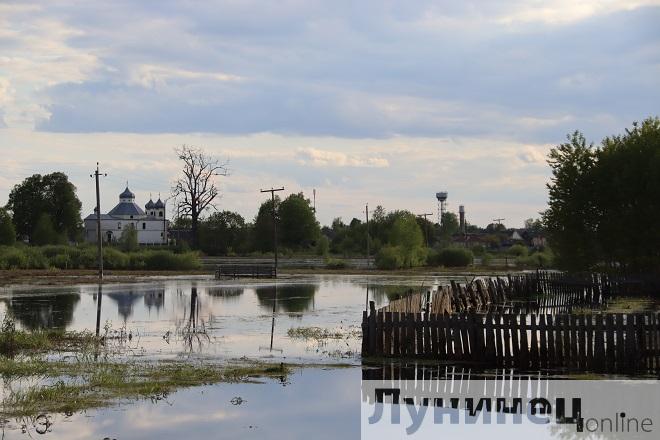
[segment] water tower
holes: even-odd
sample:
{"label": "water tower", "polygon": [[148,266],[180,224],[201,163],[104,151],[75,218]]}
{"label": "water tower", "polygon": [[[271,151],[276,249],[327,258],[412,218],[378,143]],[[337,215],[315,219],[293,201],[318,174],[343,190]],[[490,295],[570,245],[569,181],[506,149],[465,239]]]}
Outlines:
{"label": "water tower", "polygon": [[445,191],[441,191],[443,192],[437,192],[436,194],[436,198],[438,202],[438,224],[442,226],[442,218],[446,211],[446,203],[448,195],[449,194]]}

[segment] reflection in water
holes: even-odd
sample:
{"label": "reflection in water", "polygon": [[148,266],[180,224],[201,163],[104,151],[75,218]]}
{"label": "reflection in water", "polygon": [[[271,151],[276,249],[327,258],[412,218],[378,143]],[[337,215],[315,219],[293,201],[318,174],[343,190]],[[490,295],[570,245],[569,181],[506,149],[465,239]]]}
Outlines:
{"label": "reflection in water", "polygon": [[[199,317],[201,305],[198,295],[197,287],[192,287],[191,289],[189,310],[187,314],[187,318],[181,321],[177,328],[177,334],[181,339],[185,348],[188,353],[192,353],[196,351],[201,351],[206,343],[209,343],[211,339],[207,332],[206,323]],[[179,292],[180,298],[184,298],[181,291]]]}
{"label": "reflection in water", "polygon": [[[275,323],[277,311],[278,299],[278,286],[276,281],[274,287],[274,297],[272,303],[272,312],[271,325],[270,340],[269,351],[272,352],[273,350],[283,352],[283,350],[278,348],[274,349],[273,345],[274,337]],[[261,350],[265,347],[260,347]]]}
{"label": "reflection in water", "polygon": [[318,285],[312,284],[288,284],[290,285],[270,286],[263,286],[255,287],[255,292],[257,296],[260,306],[266,310],[271,311],[275,304],[275,312],[294,313],[298,313],[308,311],[314,309],[314,297],[318,289]]}
{"label": "reflection in water", "polygon": [[97,303],[96,328],[95,331],[97,338],[100,334],[100,323],[101,319],[102,299],[102,283],[98,283],[98,292],[95,296]]}
{"label": "reflection in water", "polygon": [[145,291],[144,298],[144,303],[150,313],[152,308],[155,308],[157,315],[160,309],[164,307],[165,297],[165,293],[164,289],[155,289],[151,290]]}
{"label": "reflection in water", "polygon": [[133,313],[133,307],[135,303],[139,300],[142,295],[141,292],[137,292],[132,290],[127,291],[112,292],[105,295],[113,300],[117,303],[118,310],[118,314],[123,317],[125,324],[129,317],[130,318]]}
{"label": "reflection in water", "polygon": [[[366,284],[366,288],[370,294],[372,299],[378,304],[386,304],[393,300],[406,296],[412,291],[417,292],[421,291],[424,287],[416,286],[416,287],[400,285],[372,285]],[[368,301],[367,303],[367,309],[368,307]]]}
{"label": "reflection in water", "polygon": [[80,299],[79,293],[54,293],[49,295],[28,296],[20,295],[14,296],[8,299],[4,299],[7,309],[7,314],[20,324],[24,329],[31,330],[36,330],[48,328],[65,329],[72,322],[75,308]]}
{"label": "reflection in water", "polygon": [[142,298],[148,312],[154,307],[157,313],[164,306],[165,296],[165,290],[161,288],[159,289],[141,290],[115,291],[105,295],[117,303],[118,313],[124,320],[125,323],[133,314],[135,304]]}
{"label": "reflection in water", "polygon": [[224,304],[231,303],[239,303],[245,290],[243,287],[238,287],[220,286],[218,287],[209,287],[206,291],[209,296],[213,298],[217,298],[221,300]]}
{"label": "reflection in water", "polygon": [[208,294],[213,297],[220,297],[227,298],[238,297],[244,293],[244,287],[209,287],[207,290]]}

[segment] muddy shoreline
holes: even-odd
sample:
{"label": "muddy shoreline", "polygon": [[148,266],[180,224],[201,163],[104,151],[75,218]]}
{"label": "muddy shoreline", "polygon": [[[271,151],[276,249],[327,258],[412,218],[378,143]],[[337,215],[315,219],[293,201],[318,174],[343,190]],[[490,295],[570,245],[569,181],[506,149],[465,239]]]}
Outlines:
{"label": "muddy shoreline", "polygon": [[[62,270],[54,269],[45,269],[41,270],[0,270],[0,288],[15,285],[62,286],[98,283],[97,270],[79,269]],[[430,268],[423,267],[418,268],[399,270],[357,269],[348,268],[336,270],[319,268],[314,269],[286,268],[278,270],[281,275],[354,275],[417,276],[439,276],[448,274],[469,276],[506,274],[512,272],[510,271],[481,268],[472,268],[460,270],[449,268]],[[208,277],[213,275],[213,271],[205,270],[183,271],[105,270],[103,282],[107,284],[116,283],[126,283],[142,281],[147,281],[151,278],[160,277]]]}

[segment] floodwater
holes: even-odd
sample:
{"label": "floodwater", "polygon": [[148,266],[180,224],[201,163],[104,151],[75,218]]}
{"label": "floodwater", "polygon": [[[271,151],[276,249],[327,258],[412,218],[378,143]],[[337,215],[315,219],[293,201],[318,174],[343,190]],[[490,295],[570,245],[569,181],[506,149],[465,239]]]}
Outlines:
{"label": "floodwater", "polygon": [[[22,420],[7,420],[2,423],[3,438],[27,438],[42,434],[51,439],[126,438],[196,439],[201,438],[358,438],[360,422],[360,329],[362,312],[371,299],[379,307],[410,289],[428,288],[448,281],[446,277],[337,276],[293,276],[272,280],[215,280],[209,277],[185,278],[152,278],[129,284],[81,285],[62,287],[39,287],[21,286],[0,289],[0,317],[10,316],[19,328],[32,330],[46,328],[107,332],[127,336],[121,355],[155,359],[187,358],[220,361],[244,357],[279,362],[325,365],[297,369],[283,382],[267,378],[260,384],[221,384],[182,389],[158,401],[120,402],[113,407],[67,415],[53,414]],[[289,328],[318,327],[343,335],[340,339],[307,340],[288,336]]]}
{"label": "floodwater", "polygon": [[[131,284],[81,285],[62,287],[37,287],[23,286],[0,289],[0,317],[9,316],[23,329],[54,328],[105,332],[127,336],[121,356],[137,356],[148,359],[203,359],[221,361],[244,357],[275,362],[300,363],[308,366],[295,369],[285,380],[265,379],[260,383],[216,384],[179,390],[161,399],[118,402],[112,407],[72,414],[45,414],[35,418],[0,420],[1,438],[94,439],[138,439],[281,438],[294,439],[359,438],[361,430],[361,380],[373,370],[361,367],[359,330],[363,311],[371,299],[379,308],[410,289],[425,290],[453,279],[465,282],[465,276],[441,277],[354,276],[325,275],[321,276],[291,276],[275,280],[215,280],[209,277],[185,278],[151,278]],[[342,335],[340,339],[308,340],[288,336],[288,331],[300,327],[319,327]],[[438,366],[438,377],[454,367]],[[450,376],[462,383],[464,373],[462,369],[459,375]]]}
{"label": "floodwater", "polygon": [[[444,281],[448,278],[337,276],[292,276],[275,280],[253,281],[217,280],[207,277],[194,279],[176,278],[157,278],[129,284],[84,285],[67,287],[22,287],[0,289],[0,315],[12,317],[18,327],[30,330],[45,328],[94,331],[98,327],[101,334],[107,331],[128,336],[126,353],[158,359],[192,357],[227,359],[245,356],[252,359],[264,358],[289,362],[357,362],[361,345],[360,332],[362,313],[370,299],[379,307],[388,303],[388,298],[405,293],[409,289],[427,288]],[[288,337],[288,331],[300,327],[320,327],[345,336],[340,339],[309,340]]]}

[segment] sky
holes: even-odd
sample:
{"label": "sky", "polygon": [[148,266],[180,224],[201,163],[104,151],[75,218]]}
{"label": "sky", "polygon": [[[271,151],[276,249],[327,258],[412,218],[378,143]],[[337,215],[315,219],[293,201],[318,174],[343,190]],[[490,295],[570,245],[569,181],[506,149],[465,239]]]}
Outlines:
{"label": "sky", "polygon": [[447,191],[450,212],[464,204],[468,222],[484,226],[497,217],[513,228],[545,209],[550,171],[545,161],[548,151],[577,129],[596,144],[605,136],[621,133],[634,122],[660,114],[660,0],[404,1],[385,0],[175,1],[0,1],[0,204],[4,204],[13,185],[34,173],[65,172],[77,188],[85,216],[92,212],[95,195],[91,174],[100,161],[102,212],[113,208],[127,181],[141,206],[152,196],[167,198],[180,169],[173,149],[184,144],[196,146],[229,165],[229,175],[216,180],[223,193],[216,207],[236,211],[251,221],[265,196],[258,190],[283,185],[287,193],[303,191],[310,199],[315,188],[318,219],[328,225],[334,217],[362,218],[365,205],[437,214],[436,191]]}

